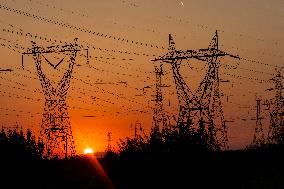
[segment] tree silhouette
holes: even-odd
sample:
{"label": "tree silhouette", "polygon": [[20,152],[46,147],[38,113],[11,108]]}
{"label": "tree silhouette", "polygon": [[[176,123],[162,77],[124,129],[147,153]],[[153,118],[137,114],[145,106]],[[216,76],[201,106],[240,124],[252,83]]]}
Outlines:
{"label": "tree silhouette", "polygon": [[32,131],[28,129],[25,134],[23,130],[22,129],[17,127],[13,129],[9,129],[5,130],[3,126],[0,133],[0,159],[13,160],[17,159],[18,160],[33,160],[42,159],[43,146],[42,142],[38,141],[36,141],[35,136]]}

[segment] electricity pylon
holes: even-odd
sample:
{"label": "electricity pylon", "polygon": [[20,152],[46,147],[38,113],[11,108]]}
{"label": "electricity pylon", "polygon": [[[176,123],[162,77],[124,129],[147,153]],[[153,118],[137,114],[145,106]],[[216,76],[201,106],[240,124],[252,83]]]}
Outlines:
{"label": "electricity pylon", "polygon": [[176,50],[175,43],[171,35],[169,35],[169,45],[168,50],[169,52],[165,55],[155,59],[152,61],[160,61],[168,63],[172,64],[171,65],[172,70],[175,83],[176,87],[176,89],[179,105],[179,110],[177,123],[177,127],[172,129],[176,129],[180,136],[189,134],[188,132],[191,128],[190,110],[192,107],[192,99],[193,95],[183,78],[180,73],[180,69],[181,61],[182,59],[186,59],[183,51],[180,51]]}
{"label": "electricity pylon", "polygon": [[276,144],[283,144],[284,142],[284,102],[283,91],[284,87],[282,82],[283,80],[283,76],[282,76],[280,71],[278,70],[276,75],[275,77],[271,79],[273,81],[275,85],[274,90],[275,92],[275,96],[271,103],[270,108],[271,106],[270,115],[270,124],[268,136],[269,143]]}
{"label": "electricity pylon", "polygon": [[[219,145],[225,149],[227,148],[227,138],[226,127],[224,123],[224,118],[221,104],[219,86],[219,73],[218,75],[219,62],[217,62],[218,57],[229,56],[235,58],[240,58],[220,50],[218,46],[218,35],[217,30],[208,48],[196,50],[188,50],[184,51],[180,50],[176,50],[173,38],[169,34],[169,52],[153,60],[154,61],[160,61],[170,63],[172,67],[173,75],[175,81],[179,105],[179,114],[177,123],[177,127],[181,135],[190,133],[193,134],[201,135],[201,138],[207,138],[205,139],[212,149],[219,149]],[[193,94],[182,77],[179,70],[182,60],[190,59],[192,58],[209,63],[209,68],[204,78],[200,84],[196,94]],[[220,128],[216,128],[216,123],[213,122],[216,118],[220,118]],[[221,135],[218,139],[217,132],[221,130]]]}
{"label": "electricity pylon", "polygon": [[113,150],[112,151],[111,141],[113,141],[111,138],[111,134],[113,133],[109,132],[107,134],[108,139],[107,142],[107,152],[112,152]]}
{"label": "electricity pylon", "polygon": [[[42,88],[45,99],[45,104],[41,127],[40,133],[40,137],[44,145],[44,157],[48,159],[53,158],[66,158],[70,156],[74,156],[76,151],[71,128],[70,120],[67,108],[66,100],[67,94],[70,84],[72,74],[75,63],[77,52],[82,50],[77,44],[77,39],[75,39],[74,43],[70,43],[69,45],[60,46],[42,47],[37,46],[35,42],[33,42],[32,48],[28,49],[23,55],[32,55],[36,65],[37,74],[41,83]],[[42,69],[42,63],[46,62],[55,69],[66,59],[69,65],[63,76],[55,88],[51,83],[51,81],[47,78]],[[45,56],[45,54],[49,54],[51,53],[56,54],[61,54],[66,55],[58,63],[54,64],[49,61]],[[23,60],[22,65],[23,67]]]}
{"label": "electricity pylon", "polygon": [[161,63],[160,66],[155,66],[156,81],[155,88],[155,92],[154,99],[155,105],[153,109],[153,124],[151,129],[150,138],[150,144],[151,144],[154,151],[160,150],[164,150],[161,147],[161,146],[163,142],[163,137],[167,137],[162,135],[165,134],[169,131],[169,120],[164,110],[163,104],[164,96],[163,98],[162,88],[165,87],[169,87],[167,86],[162,84],[162,77],[164,74],[163,70],[163,66]]}
{"label": "electricity pylon", "polygon": [[253,146],[255,147],[259,147],[265,144],[265,139],[263,129],[262,121],[263,117],[261,115],[261,99],[257,98],[256,101],[257,105],[256,103],[256,119],[255,117],[256,122],[254,135],[253,142]]}
{"label": "electricity pylon", "polygon": [[[228,147],[227,126],[226,127],[224,116],[222,104],[221,102],[220,85],[219,69],[221,62],[218,62],[218,56],[228,56],[239,59],[239,57],[229,54],[219,50],[218,34],[217,30],[207,50],[211,52],[211,55],[201,59],[201,60],[206,61],[209,65],[208,69],[196,92],[194,96],[194,102],[198,102],[199,108],[193,110],[193,120],[196,120],[198,122],[194,124],[205,128],[205,137],[208,137],[209,143],[211,146],[211,148],[218,148],[218,146],[227,151]],[[202,132],[201,128],[199,128],[202,137]],[[201,51],[206,51],[206,49],[201,49]]]}

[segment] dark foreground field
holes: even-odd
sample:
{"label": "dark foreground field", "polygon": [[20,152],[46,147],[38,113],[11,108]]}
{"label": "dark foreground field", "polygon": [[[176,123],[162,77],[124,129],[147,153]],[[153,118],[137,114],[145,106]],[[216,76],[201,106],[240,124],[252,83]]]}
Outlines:
{"label": "dark foreground field", "polygon": [[[99,159],[100,163],[106,172],[114,187],[118,189],[171,188],[228,188],[241,189],[284,188],[284,160],[283,149],[271,149],[259,151],[237,151],[208,153],[174,154],[162,154],[158,155],[140,154],[117,157],[118,156]],[[8,159],[1,159],[1,177],[0,188],[44,188],[48,189],[75,188],[97,188],[102,189],[110,186],[97,167],[91,157],[78,157],[74,159],[64,160],[52,160],[54,161],[40,160],[36,161],[24,160],[23,161],[16,157]]]}

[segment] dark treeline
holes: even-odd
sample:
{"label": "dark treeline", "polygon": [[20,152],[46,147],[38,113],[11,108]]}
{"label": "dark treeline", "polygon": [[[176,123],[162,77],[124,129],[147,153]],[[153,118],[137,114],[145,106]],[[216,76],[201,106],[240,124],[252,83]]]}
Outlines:
{"label": "dark treeline", "polygon": [[169,127],[164,127],[160,130],[156,127],[152,127],[149,136],[143,133],[141,134],[137,134],[132,137],[127,137],[119,141],[119,154],[123,156],[143,155],[163,155],[176,154],[197,153],[201,153],[210,152],[214,151],[219,148],[215,141],[210,140],[209,136],[206,130],[201,127],[196,131],[194,131],[188,127],[184,127],[181,129],[175,126],[171,126]]}
{"label": "dark treeline", "polygon": [[114,170],[115,180],[120,188],[202,188],[220,188],[249,189],[284,188],[284,147],[283,143],[256,145],[249,145],[246,149],[238,150],[222,151],[212,147],[203,135],[193,135],[188,133],[187,135],[181,135],[177,132],[169,132],[165,133],[152,130],[149,136],[139,135],[135,137],[128,137],[120,142],[119,164]]}
{"label": "dark treeline", "polygon": [[151,132],[149,136],[143,136],[139,135],[135,137],[127,137],[124,139],[120,140],[119,147],[119,152],[122,156],[122,154],[136,154],[134,153],[142,154],[140,153],[155,155],[162,153],[162,154],[169,153],[182,153],[180,154],[187,153],[188,151],[192,152],[194,151],[196,152],[200,152],[213,151],[214,149],[209,145],[208,141],[199,135],[193,135],[189,133],[184,134],[180,135],[178,132],[172,131],[170,132]]}
{"label": "dark treeline", "polygon": [[27,130],[25,133],[22,129],[23,128],[16,127],[13,129],[7,129],[7,130],[2,127],[0,134],[0,148],[1,152],[0,159],[3,160],[7,159],[11,160],[11,159],[19,161],[26,160],[37,160],[42,159],[43,149],[43,144],[38,140],[37,140],[35,136],[31,130]]}
{"label": "dark treeline", "polygon": [[[178,132],[158,131],[153,129],[149,135],[139,134],[121,140],[119,144],[119,151],[117,154],[108,148],[106,156],[98,159],[116,189],[173,188],[233,188],[237,189],[244,188],[255,188],[259,189],[270,188],[284,188],[284,167],[283,158],[284,146],[281,144],[267,144],[260,146],[251,146],[245,150],[227,151],[221,151],[212,149],[212,145],[208,145],[204,137],[197,136],[187,135],[179,135]],[[98,166],[87,156],[78,156],[67,159],[59,159],[47,160],[42,158],[43,149],[43,145],[30,130],[25,131],[16,128],[8,130],[2,129],[0,133],[0,172],[1,170],[0,188],[42,188],[46,189],[53,188],[82,188],[86,189],[91,188],[97,188],[101,189],[108,188],[105,180]]]}

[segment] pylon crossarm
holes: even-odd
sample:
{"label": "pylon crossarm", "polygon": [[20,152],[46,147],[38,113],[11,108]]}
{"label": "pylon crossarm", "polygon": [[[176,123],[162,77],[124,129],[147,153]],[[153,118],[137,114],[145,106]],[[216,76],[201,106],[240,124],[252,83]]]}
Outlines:
{"label": "pylon crossarm", "polygon": [[0,69],[0,72],[10,72],[14,70],[11,69]]}
{"label": "pylon crossarm", "polygon": [[198,51],[192,50],[181,51],[177,50],[173,52],[169,52],[164,55],[154,59],[151,61],[161,61],[169,63],[172,63],[169,61],[177,60],[190,59],[192,58],[197,59],[203,61],[207,61],[207,58],[229,56],[233,58],[240,59],[238,56],[227,53],[220,50],[215,49],[211,49],[207,48],[208,49],[199,49]]}
{"label": "pylon crossarm", "polygon": [[74,49],[59,50],[53,50],[55,51],[51,50],[45,50],[39,51],[41,50],[36,51],[32,49],[33,50],[28,50],[30,51],[22,53],[23,55],[34,54],[46,54],[56,52],[60,53],[63,52],[74,52],[76,51],[77,52],[82,50]]}

